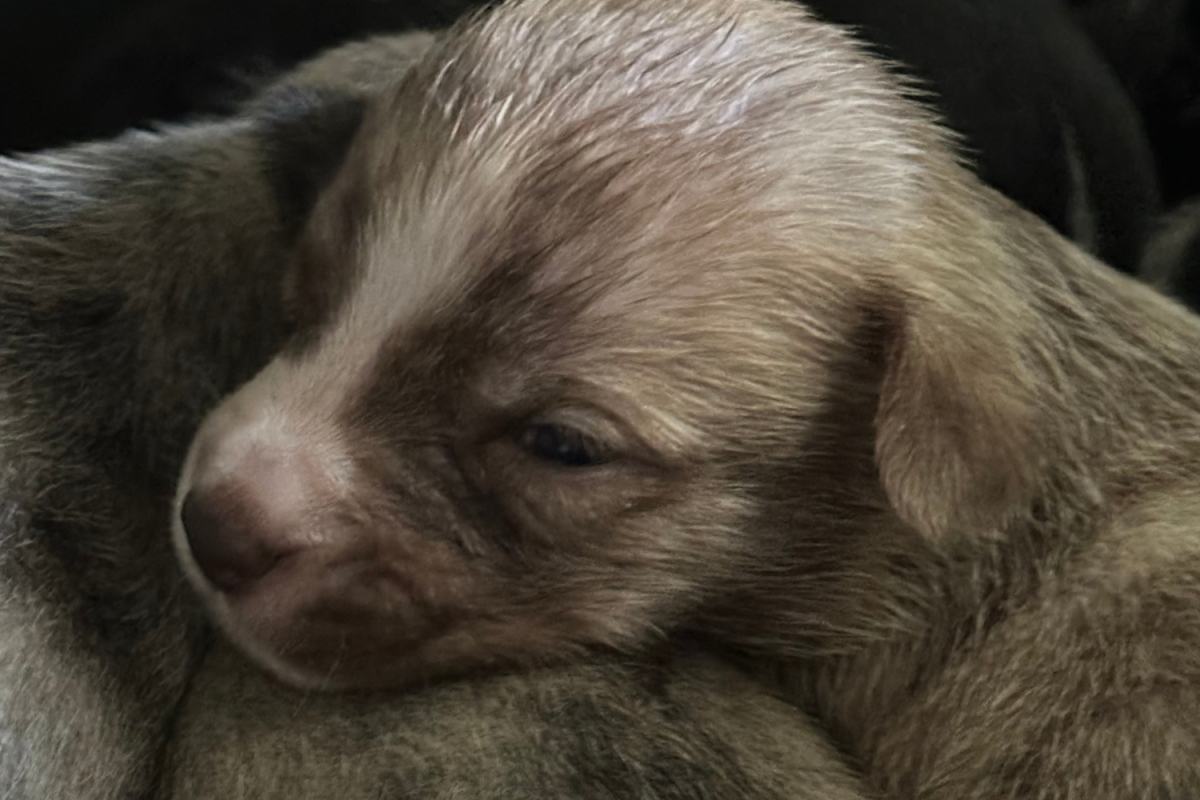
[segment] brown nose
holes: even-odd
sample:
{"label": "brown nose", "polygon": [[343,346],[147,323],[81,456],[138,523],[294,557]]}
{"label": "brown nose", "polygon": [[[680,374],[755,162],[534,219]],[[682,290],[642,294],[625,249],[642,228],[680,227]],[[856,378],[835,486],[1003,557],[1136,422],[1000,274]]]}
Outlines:
{"label": "brown nose", "polygon": [[207,578],[218,588],[226,592],[236,592],[266,574],[285,554],[268,529],[270,523],[255,506],[252,500],[240,493],[219,486],[209,491],[192,490],[187,493],[181,508],[181,519],[193,557]]}
{"label": "brown nose", "polygon": [[270,572],[280,560],[312,544],[316,538],[309,512],[319,501],[322,474],[305,447],[272,441],[270,436],[252,427],[235,425],[207,432],[199,443],[191,482],[180,508],[180,521],[195,563],[214,586],[229,593],[244,590]]}

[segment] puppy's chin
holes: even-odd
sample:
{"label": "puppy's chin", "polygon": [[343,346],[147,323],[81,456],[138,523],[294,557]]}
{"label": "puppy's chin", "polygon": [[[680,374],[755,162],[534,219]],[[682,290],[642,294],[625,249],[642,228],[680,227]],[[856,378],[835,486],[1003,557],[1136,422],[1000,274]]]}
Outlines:
{"label": "puppy's chin", "polygon": [[434,679],[449,678],[508,663],[542,663],[541,653],[553,652],[553,643],[562,633],[477,594],[495,595],[459,562],[435,546],[423,547],[421,554],[391,562],[384,556],[374,558],[331,548],[303,549],[280,560],[269,572],[243,586],[226,590],[214,584],[196,560],[177,514],[173,536],[179,561],[191,586],[200,597],[213,624],[251,662],[277,680],[298,689],[324,691],[354,691],[402,688]]}
{"label": "puppy's chin", "polygon": [[237,599],[223,593],[207,579],[192,554],[177,510],[174,516],[172,538],[178,560],[188,582],[202,601],[210,620],[233,645],[254,664],[282,683],[299,689],[341,689],[330,682],[334,679],[327,670],[324,674],[291,661],[281,655],[279,649],[254,632],[244,619]]}
{"label": "puppy's chin", "polygon": [[344,691],[360,687],[350,679],[340,674],[335,663],[323,668],[316,665],[299,663],[281,654],[276,646],[254,634],[249,626],[245,625],[227,598],[219,592],[211,591],[205,599],[212,619],[222,634],[254,665],[279,682],[296,689],[323,691]]}
{"label": "puppy's chin", "polygon": [[498,655],[505,647],[497,646],[496,631],[467,622],[423,625],[419,634],[408,633],[413,626],[393,625],[381,614],[354,622],[342,621],[342,611],[323,609],[289,609],[287,600],[277,603],[269,596],[270,586],[254,596],[229,596],[208,586],[201,589],[211,618],[221,632],[249,661],[279,682],[297,689],[330,692],[393,690],[515,665],[534,665],[557,659],[537,656],[537,649],[525,650],[516,634],[509,641],[517,646],[504,656]]}
{"label": "puppy's chin", "polygon": [[[287,482],[297,470],[295,454],[267,481],[259,464],[241,464],[228,451],[277,444],[259,428],[246,435],[237,426],[246,404],[239,395],[214,411],[197,432],[181,472],[172,513],[172,544],[185,577],[203,602],[211,622],[252,662],[283,683],[300,689],[341,690],[392,687],[412,682],[409,653],[419,652],[421,642],[436,634],[436,622],[454,603],[432,603],[420,594],[418,576],[445,577],[445,585],[463,585],[463,564],[434,545],[423,550],[429,557],[405,558],[405,549],[416,537],[402,526],[385,532],[371,524],[326,518],[306,507],[305,502],[332,504],[308,484],[298,487]],[[242,505],[209,491],[208,532],[184,511],[189,496],[203,495],[223,469],[234,474],[233,484],[245,484]],[[393,552],[380,553],[380,540],[400,542]],[[245,555],[251,551],[269,554],[259,562]]]}
{"label": "puppy's chin", "polygon": [[[207,578],[185,545],[179,549],[179,558],[190,584],[201,598],[211,621],[251,662],[282,683],[299,689],[333,691],[400,687],[417,679],[410,667],[428,635],[430,626],[414,624],[411,619],[389,622],[363,602],[357,606],[343,601],[322,574],[323,564],[303,564],[303,555],[281,564],[253,585],[233,592],[222,591]],[[405,601],[393,596],[383,605],[393,611]]]}

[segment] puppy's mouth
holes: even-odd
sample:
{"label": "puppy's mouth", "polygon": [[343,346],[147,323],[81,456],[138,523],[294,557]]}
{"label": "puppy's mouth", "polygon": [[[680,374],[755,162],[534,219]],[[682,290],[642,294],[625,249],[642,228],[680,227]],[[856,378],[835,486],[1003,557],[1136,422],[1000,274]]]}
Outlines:
{"label": "puppy's mouth", "polygon": [[[423,595],[421,588],[459,566],[441,557],[437,547],[414,548],[415,534],[402,528],[384,531],[378,521],[365,519],[343,493],[337,477],[338,465],[346,461],[334,433],[306,439],[263,410],[261,392],[252,383],[215,410],[197,433],[180,478],[172,522],[173,545],[184,572],[219,629],[252,660],[286,684],[311,689],[353,688],[382,681],[379,664],[407,658],[448,624],[447,604]],[[405,671],[392,666],[398,681]]]}
{"label": "puppy's mouth", "polygon": [[297,688],[334,691],[356,689],[395,688],[455,669],[429,653],[443,648],[442,641],[456,639],[464,619],[486,620],[492,613],[487,604],[475,602],[480,577],[454,546],[423,538],[399,523],[382,528],[332,512],[325,503],[327,513],[262,513],[264,503],[219,486],[198,492],[184,475],[173,521],[173,544],[186,577],[202,599],[214,624],[253,662],[280,681]]}
{"label": "puppy's mouth", "polygon": [[468,616],[462,610],[430,602],[398,573],[366,560],[331,562],[324,553],[305,550],[276,559],[270,570],[253,581],[232,588],[219,586],[206,575],[189,549],[179,554],[189,580],[201,596],[215,625],[253,662],[280,681],[297,688],[333,691],[360,689],[393,688],[425,679],[429,651],[441,640],[454,637],[459,622]]}

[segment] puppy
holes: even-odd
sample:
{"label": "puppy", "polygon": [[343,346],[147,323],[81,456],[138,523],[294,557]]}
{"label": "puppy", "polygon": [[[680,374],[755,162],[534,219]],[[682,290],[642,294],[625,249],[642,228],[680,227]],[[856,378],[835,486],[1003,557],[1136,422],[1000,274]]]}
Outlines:
{"label": "puppy", "polygon": [[186,571],[224,632],[269,672],[295,685],[328,688],[396,686],[497,665],[524,665],[576,657],[594,648],[638,649],[671,631],[697,631],[780,668],[793,698],[816,711],[885,797],[1179,798],[1200,788],[1200,469],[1200,324],[1181,307],[1101,265],[965,171],[937,121],[841,29],[769,0],[522,0],[461,24],[432,47],[399,87],[372,102],[339,173],[316,203],[288,280],[290,312],[310,331],[211,414],[194,439],[178,485],[174,540]]}
{"label": "puppy", "polygon": [[857,782],[813,720],[716,658],[678,648],[633,659],[619,657],[384,697],[304,696],[275,685],[224,647],[210,653],[163,533],[177,472],[204,409],[261,369],[290,331],[277,299],[295,225],[348,142],[358,95],[393,84],[430,39],[421,33],[348,45],[284,77],[241,115],[0,161],[0,796],[7,800],[230,800],[234,798],[377,800],[382,797],[692,800],[858,799]]}

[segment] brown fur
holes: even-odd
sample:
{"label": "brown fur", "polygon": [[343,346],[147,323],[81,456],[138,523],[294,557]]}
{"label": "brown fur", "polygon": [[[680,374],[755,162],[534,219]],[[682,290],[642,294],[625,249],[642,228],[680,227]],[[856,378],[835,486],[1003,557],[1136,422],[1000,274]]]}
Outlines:
{"label": "brown fur", "polygon": [[[224,630],[263,666],[293,682],[318,687],[395,685],[492,664],[560,660],[597,646],[636,649],[675,629],[697,630],[780,665],[796,697],[816,710],[887,797],[1125,799],[1200,791],[1200,537],[1191,512],[1200,469],[1200,323],[1174,303],[1107,269],[962,170],[939,126],[849,36],[789,5],[761,0],[523,0],[454,29],[393,92],[372,105],[341,172],[318,203],[301,248],[292,302],[319,331],[283,355],[209,417],[193,445],[178,492],[208,504],[227,547],[252,547],[261,574],[221,592],[188,546],[199,529],[177,523],[175,539],[186,568]],[[582,432],[607,457],[594,466],[565,466],[529,452],[530,428],[546,422]]]}

